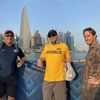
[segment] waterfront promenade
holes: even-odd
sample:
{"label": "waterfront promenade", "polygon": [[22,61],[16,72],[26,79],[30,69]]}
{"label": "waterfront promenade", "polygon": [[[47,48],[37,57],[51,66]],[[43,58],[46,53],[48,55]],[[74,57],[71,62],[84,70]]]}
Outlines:
{"label": "waterfront promenade", "polygon": [[[21,68],[18,69],[17,74],[18,82],[17,89],[16,100],[43,100],[42,95],[42,85],[44,73],[44,69],[46,68],[41,69],[36,66],[36,62],[34,61],[35,62],[31,61],[26,61],[25,65]],[[68,97],[68,99],[66,100],[80,100],[81,90],[82,83],[83,77],[83,69],[84,63],[78,62],[72,62],[72,65],[75,71],[76,75],[75,79],[67,84],[66,84],[68,88],[68,93],[67,91]]]}

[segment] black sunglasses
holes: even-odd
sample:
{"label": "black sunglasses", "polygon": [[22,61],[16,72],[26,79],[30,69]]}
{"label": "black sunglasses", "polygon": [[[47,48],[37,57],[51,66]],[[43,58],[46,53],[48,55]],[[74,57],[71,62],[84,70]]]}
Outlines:
{"label": "black sunglasses", "polygon": [[53,35],[49,35],[48,38],[54,37],[58,35],[55,34],[51,34]]}

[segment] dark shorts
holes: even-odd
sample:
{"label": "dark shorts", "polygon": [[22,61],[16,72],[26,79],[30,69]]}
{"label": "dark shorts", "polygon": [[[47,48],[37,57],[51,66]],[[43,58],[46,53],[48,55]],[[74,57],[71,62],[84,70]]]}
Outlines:
{"label": "dark shorts", "polygon": [[15,97],[16,87],[16,79],[14,78],[4,78],[0,79],[0,97],[2,97],[6,94],[8,96]]}

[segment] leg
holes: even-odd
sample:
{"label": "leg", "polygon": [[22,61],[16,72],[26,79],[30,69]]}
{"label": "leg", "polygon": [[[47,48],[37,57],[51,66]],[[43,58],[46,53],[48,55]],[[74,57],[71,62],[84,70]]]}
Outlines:
{"label": "leg", "polygon": [[93,99],[94,100],[100,100],[100,87],[95,87],[92,89]]}
{"label": "leg", "polygon": [[53,93],[52,100],[55,100],[54,94]]}
{"label": "leg", "polygon": [[6,91],[6,86],[3,79],[0,79],[0,100],[4,100],[4,96]]}
{"label": "leg", "polygon": [[66,91],[67,91],[66,85],[66,81],[58,81],[60,82],[55,82],[54,90],[53,88],[55,100],[67,100],[67,95]]}
{"label": "leg", "polygon": [[80,100],[99,100],[100,96],[100,92],[98,87],[94,87],[92,88],[88,89],[90,90],[83,90],[82,95]]}
{"label": "leg", "polygon": [[8,96],[8,100],[15,100],[15,97]]}
{"label": "leg", "polygon": [[0,97],[0,100],[4,100],[4,97]]}
{"label": "leg", "polygon": [[16,88],[16,79],[12,78],[7,80],[7,85],[6,94],[8,98],[8,100],[15,100]]}
{"label": "leg", "polygon": [[92,100],[92,98],[90,94],[90,91],[88,90],[83,90],[82,93],[80,100]]}
{"label": "leg", "polygon": [[43,91],[43,100],[52,100],[53,94],[53,87],[54,83],[52,82],[45,81],[44,80],[42,89]]}

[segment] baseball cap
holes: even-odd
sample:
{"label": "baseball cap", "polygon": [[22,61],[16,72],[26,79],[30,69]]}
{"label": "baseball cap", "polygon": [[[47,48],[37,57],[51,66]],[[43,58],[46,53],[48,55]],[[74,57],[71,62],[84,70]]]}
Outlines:
{"label": "baseball cap", "polygon": [[57,34],[56,30],[53,29],[49,31],[47,36],[50,38],[56,36]]}
{"label": "baseball cap", "polygon": [[14,34],[12,30],[8,30],[6,31],[5,31],[4,35],[7,34],[12,34],[10,35],[14,36]]}

